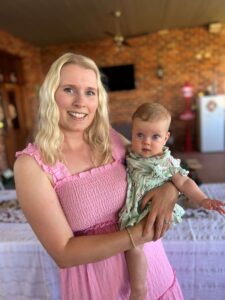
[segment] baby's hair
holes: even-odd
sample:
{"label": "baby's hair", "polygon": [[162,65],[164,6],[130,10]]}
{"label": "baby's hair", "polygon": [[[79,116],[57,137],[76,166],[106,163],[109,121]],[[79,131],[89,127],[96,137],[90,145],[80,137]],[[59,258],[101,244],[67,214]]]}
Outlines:
{"label": "baby's hair", "polygon": [[168,122],[168,127],[169,127],[171,120],[171,115],[169,111],[162,105],[158,103],[151,103],[147,102],[139,106],[133,114],[132,116],[132,120],[133,120],[137,118],[141,119],[143,121],[150,121],[167,120]]}

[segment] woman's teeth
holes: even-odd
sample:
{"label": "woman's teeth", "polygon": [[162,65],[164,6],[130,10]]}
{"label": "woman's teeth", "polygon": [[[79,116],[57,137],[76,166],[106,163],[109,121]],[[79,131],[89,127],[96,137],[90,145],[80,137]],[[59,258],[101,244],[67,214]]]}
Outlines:
{"label": "woman's teeth", "polygon": [[83,119],[88,115],[84,113],[73,112],[69,111],[68,114],[74,118],[81,119]]}

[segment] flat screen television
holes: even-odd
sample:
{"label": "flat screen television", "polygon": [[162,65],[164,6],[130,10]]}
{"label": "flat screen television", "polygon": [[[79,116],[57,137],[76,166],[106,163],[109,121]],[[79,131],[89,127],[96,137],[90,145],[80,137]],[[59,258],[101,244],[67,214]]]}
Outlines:
{"label": "flat screen television", "polygon": [[125,65],[120,65],[108,67],[100,67],[101,75],[102,73],[102,80],[103,84],[107,90],[108,91],[115,91],[130,90],[135,89],[135,74],[134,65],[132,64],[129,64]]}

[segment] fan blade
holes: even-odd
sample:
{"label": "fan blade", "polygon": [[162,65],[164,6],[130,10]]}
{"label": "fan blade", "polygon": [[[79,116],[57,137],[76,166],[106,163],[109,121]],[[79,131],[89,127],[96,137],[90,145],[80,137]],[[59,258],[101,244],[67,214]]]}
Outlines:
{"label": "fan blade", "polygon": [[141,37],[149,34],[149,32],[144,32],[142,33],[131,35],[125,37],[129,39],[130,38],[132,38]]}

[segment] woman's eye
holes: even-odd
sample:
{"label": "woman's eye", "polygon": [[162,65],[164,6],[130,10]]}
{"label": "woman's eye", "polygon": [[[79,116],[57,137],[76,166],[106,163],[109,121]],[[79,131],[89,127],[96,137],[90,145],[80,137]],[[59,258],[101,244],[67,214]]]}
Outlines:
{"label": "woman's eye", "polygon": [[74,92],[72,88],[70,87],[66,87],[65,89],[64,87],[64,91],[69,94],[72,94]]}
{"label": "woman's eye", "polygon": [[91,90],[89,90],[85,93],[89,96],[94,96],[96,94],[95,91]]}

